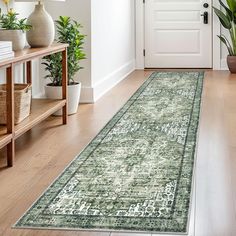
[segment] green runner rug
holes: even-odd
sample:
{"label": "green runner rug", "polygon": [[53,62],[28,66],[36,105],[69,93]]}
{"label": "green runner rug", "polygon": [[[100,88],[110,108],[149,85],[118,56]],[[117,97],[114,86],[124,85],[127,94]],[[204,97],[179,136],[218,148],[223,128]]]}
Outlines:
{"label": "green runner rug", "polygon": [[78,229],[140,231],[183,233],[187,232],[191,195],[191,190],[194,160],[204,74],[196,72],[155,72],[149,78],[85,149],[56,180],[39,199],[16,224],[15,227],[22,228],[69,229],[74,230]]}

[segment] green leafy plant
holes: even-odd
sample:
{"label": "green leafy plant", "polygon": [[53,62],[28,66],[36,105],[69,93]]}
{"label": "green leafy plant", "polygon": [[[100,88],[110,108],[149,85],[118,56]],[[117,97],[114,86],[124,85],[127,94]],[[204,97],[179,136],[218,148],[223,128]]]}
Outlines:
{"label": "green leafy plant", "polygon": [[15,12],[14,11],[11,7],[9,10],[9,1],[3,1],[5,4],[7,9],[7,13],[4,14],[0,8],[0,28],[7,30],[18,30],[27,31],[31,29],[31,26],[27,24],[26,23],[26,18],[22,19],[18,19],[18,17],[17,17],[19,14]]}
{"label": "green leafy plant", "polygon": [[226,0],[227,5],[223,3],[222,0],[219,0],[220,5],[222,6],[222,10],[217,8],[213,7],[215,13],[218,17],[223,27],[227,29],[229,31],[231,42],[228,40],[226,36],[222,34],[217,36],[220,38],[220,39],[226,46],[228,50],[230,56],[236,56],[236,0]]}
{"label": "green leafy plant", "polygon": [[[75,84],[74,77],[77,72],[83,68],[80,65],[80,61],[86,58],[83,48],[85,36],[79,32],[82,27],[78,22],[71,20],[71,18],[66,16],[60,16],[56,22],[57,36],[57,42],[61,43],[65,43],[69,44],[67,55],[68,63],[68,84],[70,85]],[[52,80],[50,85],[55,86],[62,86],[62,68],[61,64],[62,58],[61,52],[53,55],[50,55],[44,58],[44,62],[41,64],[45,65],[45,69],[49,73],[44,77]]]}

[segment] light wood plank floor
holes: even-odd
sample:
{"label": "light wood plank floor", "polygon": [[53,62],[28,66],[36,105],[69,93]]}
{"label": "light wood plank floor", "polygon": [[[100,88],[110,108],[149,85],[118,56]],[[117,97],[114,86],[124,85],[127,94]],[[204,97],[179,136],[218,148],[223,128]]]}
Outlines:
{"label": "light wood plank floor", "polygon": [[[6,168],[5,150],[0,151],[0,236],[70,236],[110,236],[110,232],[80,232],[37,230],[28,230],[10,229],[17,220],[65,168],[72,159],[78,154],[112,117],[146,79],[152,71],[136,71],[109,92],[95,104],[80,105],[78,114],[70,117],[68,126],[60,125],[61,120],[57,118],[50,118],[20,138],[17,142],[17,154],[14,168]],[[236,76],[223,71],[207,71],[206,76],[203,95],[203,100],[198,148],[198,154],[196,170],[196,197],[195,202],[196,208],[193,213],[191,236],[236,236],[236,230]],[[113,233],[112,236],[127,236],[127,234],[121,234]]]}

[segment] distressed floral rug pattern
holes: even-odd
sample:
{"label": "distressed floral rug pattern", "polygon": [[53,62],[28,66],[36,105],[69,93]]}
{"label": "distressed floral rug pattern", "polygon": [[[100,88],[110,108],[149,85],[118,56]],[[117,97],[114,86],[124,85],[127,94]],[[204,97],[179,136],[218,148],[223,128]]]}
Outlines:
{"label": "distressed floral rug pattern", "polygon": [[202,89],[204,74],[196,72],[156,72],[148,79],[85,149],[71,164],[64,172],[17,223],[15,227],[26,228],[86,229],[124,230],[183,233],[187,231],[191,194],[192,177]]}

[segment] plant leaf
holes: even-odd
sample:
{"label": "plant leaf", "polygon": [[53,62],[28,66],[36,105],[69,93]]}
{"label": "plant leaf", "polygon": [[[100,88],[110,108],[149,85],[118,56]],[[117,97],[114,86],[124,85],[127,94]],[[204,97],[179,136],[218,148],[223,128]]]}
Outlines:
{"label": "plant leaf", "polygon": [[229,29],[231,29],[231,23],[228,17],[220,10],[214,7],[213,8],[215,13],[218,17],[220,21],[224,28]]}
{"label": "plant leaf", "polygon": [[236,11],[236,0],[226,0],[229,7],[231,11],[231,12],[235,13]]}
{"label": "plant leaf", "polygon": [[227,17],[231,20],[233,20],[233,12],[221,1],[223,0],[219,0],[220,5],[224,8],[227,14]]}
{"label": "plant leaf", "polygon": [[225,36],[223,35],[218,35],[218,36],[221,41],[221,42],[225,44],[228,50],[230,56],[231,55],[232,56],[234,54],[231,46],[229,42]]}

